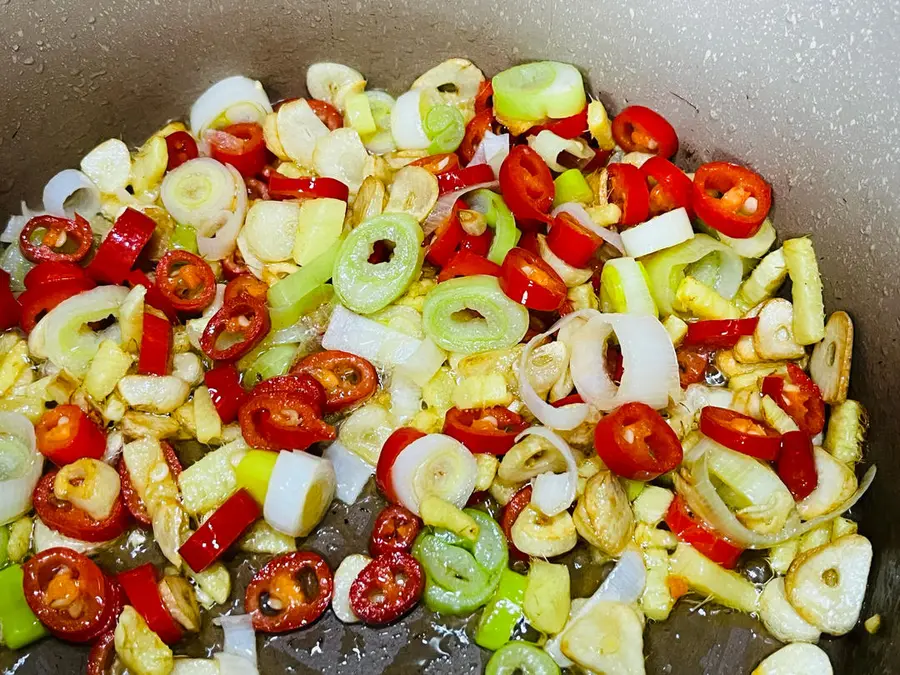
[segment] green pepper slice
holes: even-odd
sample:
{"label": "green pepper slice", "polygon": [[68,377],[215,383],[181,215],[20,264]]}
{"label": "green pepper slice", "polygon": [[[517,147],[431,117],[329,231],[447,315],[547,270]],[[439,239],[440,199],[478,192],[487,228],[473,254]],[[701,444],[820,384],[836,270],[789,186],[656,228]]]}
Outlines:
{"label": "green pepper slice", "polygon": [[524,616],[523,605],[528,582],[528,578],[509,569],[505,569],[501,571],[499,584],[496,591],[488,603],[479,621],[475,637],[476,644],[490,650],[497,650],[509,641],[517,624]]}
{"label": "green pepper slice", "polygon": [[4,644],[11,649],[19,649],[30,644],[47,635],[47,631],[29,607],[26,601],[23,588],[23,581],[24,575],[21,565],[12,565],[0,571],[0,596],[3,600],[0,604],[0,632]]}
{"label": "green pepper slice", "polygon": [[518,641],[508,643],[493,654],[486,667],[484,675],[512,675],[516,673],[523,675],[560,675],[560,669],[549,654],[532,644]]}

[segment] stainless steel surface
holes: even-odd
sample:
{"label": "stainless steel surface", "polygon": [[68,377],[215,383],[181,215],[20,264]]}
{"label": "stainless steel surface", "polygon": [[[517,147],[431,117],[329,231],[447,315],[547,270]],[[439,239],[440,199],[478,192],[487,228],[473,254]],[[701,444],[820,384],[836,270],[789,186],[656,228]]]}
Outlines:
{"label": "stainless steel surface", "polygon": [[[0,0],[0,58],[4,62],[0,96],[0,216],[17,211],[20,198],[37,200],[45,180],[111,134],[136,144],[167,118],[184,117],[197,93],[224,75],[242,73],[263,79],[273,97],[302,93],[306,65],[324,59],[349,63],[370,77],[371,85],[399,92],[428,67],[449,56],[468,56],[489,73],[525,59],[548,58],[572,61],[585,70],[593,91],[614,108],[636,101],[657,108],[677,127],[687,162],[734,157],[753,166],[774,184],[776,223],[782,236],[812,233],[825,277],[827,307],[850,310],[857,326],[852,395],[870,407],[872,428],[868,459],[879,464],[879,477],[862,505],[863,530],[877,549],[863,618],[880,611],[887,624],[876,638],[859,628],[844,639],[824,642],[838,673],[894,673],[900,629],[893,619],[899,607],[900,528],[895,524],[900,463],[892,451],[900,430],[896,407],[900,361],[898,295],[900,184],[900,4],[897,0],[720,2],[632,0],[504,3],[451,0],[323,2],[319,0],[272,1],[198,0],[110,1]],[[421,608],[404,624],[383,629],[342,628],[332,616],[306,632],[262,642],[264,673],[478,672],[480,651],[452,630],[439,639]],[[722,613],[713,620],[681,610],[676,620],[647,630],[648,673],[745,673],[776,645],[754,621]],[[0,665],[9,673],[83,673],[83,651],[46,641],[27,654],[0,653]],[[336,560],[344,542],[342,510],[337,506],[331,524],[310,543]],[[352,517],[351,548],[361,549],[365,529]],[[420,643],[439,642],[440,651]]]}

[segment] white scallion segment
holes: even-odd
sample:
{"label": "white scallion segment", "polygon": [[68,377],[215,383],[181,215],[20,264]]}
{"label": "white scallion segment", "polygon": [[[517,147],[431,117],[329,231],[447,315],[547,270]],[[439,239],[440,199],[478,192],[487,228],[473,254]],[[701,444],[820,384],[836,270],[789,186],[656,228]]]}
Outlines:
{"label": "white scallion segment", "polygon": [[41,476],[44,457],[36,450],[36,440],[34,428],[30,421],[23,414],[10,412],[0,412],[0,526],[12,521],[31,508],[33,490]]}
{"label": "white scallion segment", "polygon": [[474,489],[477,476],[477,463],[468,449],[456,440],[442,434],[430,434],[416,440],[405,448],[396,459],[391,472],[392,486],[402,506],[419,516],[420,501],[430,495],[437,496],[461,508],[465,506]]}
{"label": "white scallion segment", "polygon": [[350,604],[350,588],[360,573],[373,560],[369,556],[361,554],[351,554],[342,561],[334,573],[334,590],[332,600],[332,608],[336,616],[341,622],[349,624],[359,622],[359,618],[354,613]]}
{"label": "white scallion segment", "polygon": [[636,258],[677,245],[692,238],[694,234],[690,219],[684,208],[679,208],[657,216],[645,222],[624,231],[621,236],[625,251],[627,255]]}
{"label": "white scallion segment", "polygon": [[577,139],[565,139],[548,130],[542,130],[537,135],[528,137],[528,145],[540,155],[551,170],[562,173],[567,168],[558,162],[558,158],[561,153],[566,152],[580,160],[579,165],[587,165],[596,153],[585,143]]}
{"label": "white scallion segment", "polygon": [[236,194],[235,179],[226,165],[207,157],[201,157],[186,162],[166,175],[161,185],[161,199],[166,209],[177,222],[194,227],[200,235],[209,236],[216,227],[223,224],[225,215],[233,211]]}
{"label": "white scallion segment", "polygon": [[582,75],[573,65],[550,61],[521,64],[500,73],[492,79],[495,110],[501,117],[519,121],[538,122],[548,117],[556,119],[568,117],[581,111],[587,104]]}
{"label": "white scallion segment", "polygon": [[538,436],[546,440],[558,450],[565,460],[567,468],[566,472],[562,474],[547,472],[539,475],[534,479],[531,503],[546,516],[552,517],[567,510],[575,501],[578,477],[578,466],[573,453],[567,442],[547,427],[532,427],[522,432],[516,439],[517,442],[530,435]]}
{"label": "white scallion segment", "polygon": [[334,469],[330,461],[304,452],[292,452],[282,451],[277,459],[269,485],[264,506],[264,519],[275,529],[290,536],[299,537],[308,535],[321,520],[332,501],[336,488],[336,478]]}
{"label": "white scallion segment", "polygon": [[495,177],[499,179],[499,170],[510,151],[510,135],[507,133],[497,135],[488,130],[478,147],[469,166],[481,164],[489,164],[493,170]]}
{"label": "white scallion segment", "polygon": [[363,138],[367,151],[375,155],[381,155],[397,150],[391,131],[392,112],[395,104],[395,99],[384,91],[374,90],[365,92],[368,99],[373,118],[377,128],[376,133]]}
{"label": "white scallion segment", "polygon": [[242,658],[255,665],[257,661],[257,654],[255,634],[250,615],[244,614],[242,615],[220,616],[214,619],[214,623],[222,628],[224,632],[224,640],[223,653]]}
{"label": "white scallion segment", "polygon": [[643,265],[632,257],[619,257],[606,262],[601,273],[601,284],[600,301],[602,312],[619,312],[631,315],[643,315],[657,317],[658,311],[649,286],[649,280]]}
{"label": "white scallion segment", "polygon": [[300,99],[295,101],[287,102],[279,107],[276,119],[276,126],[279,139],[286,153],[292,161],[302,166],[312,168],[315,149],[319,139],[326,137],[330,133],[328,128],[314,113],[306,100]]}
{"label": "white scallion segment", "polygon": [[575,202],[568,202],[557,207],[550,214],[554,218],[561,213],[567,213],[577,220],[582,226],[590,230],[620,251],[625,252],[622,236],[618,233],[603,227],[598,226],[590,216],[582,204]]}
{"label": "white scallion segment", "polygon": [[625,551],[616,565],[594,594],[576,611],[572,614],[563,631],[548,641],[544,648],[560,667],[570,667],[575,664],[561,652],[560,642],[567,629],[599,603],[606,601],[620,602],[630,604],[639,601],[645,587],[647,574],[641,554],[636,549],[630,548]]}
{"label": "white scallion segment", "polygon": [[348,352],[364,358],[379,366],[390,368],[406,363],[420,348],[422,341],[367,318],[352,312],[341,305],[337,305],[332,315],[326,332],[322,339],[322,344],[325,349],[336,349]]}
{"label": "white scallion segment", "polygon": [[329,444],[322,457],[332,463],[336,477],[336,488],[335,495],[339,500],[348,505],[354,504],[365,487],[374,471],[373,467],[338,441]]}
{"label": "white scallion segment", "polygon": [[308,68],[306,78],[307,90],[312,98],[322,100],[333,105],[344,113],[347,96],[365,90],[366,80],[360,72],[346,65],[330,62],[321,62],[312,65]]}
{"label": "white scallion segment", "polygon": [[256,202],[248,209],[242,233],[246,238],[247,244],[260,259],[268,263],[280,262],[290,258],[293,250],[294,242],[299,227],[300,205],[293,201],[267,201],[261,200]]}
{"label": "white scallion segment", "polygon": [[242,76],[232,76],[216,83],[206,90],[193,105],[190,114],[190,129],[195,137],[200,138],[204,130],[211,127],[222,127],[241,122],[255,122],[261,124],[267,114],[272,112],[272,106],[261,82]]}
{"label": "white scallion segment", "polygon": [[[641,402],[657,409],[666,408],[670,398],[677,401],[681,396],[679,372],[675,349],[667,332],[656,317],[625,314],[602,314],[595,312],[590,320],[572,336],[570,367],[576,388],[585,401],[603,411],[610,411],[628,402]],[[618,388],[612,381],[604,366],[608,340],[614,333],[617,337],[623,356],[623,374]]]}
{"label": "white scallion segment", "polygon": [[[66,169],[56,174],[46,185],[43,192],[44,207],[47,213],[60,217],[71,218],[77,213],[85,218],[89,219],[99,212],[101,205],[100,189],[87,175],[77,169]],[[28,222],[26,218],[21,226]]]}
{"label": "white scallion segment", "polygon": [[413,89],[403,94],[396,100],[391,117],[391,133],[397,147],[401,150],[423,150],[428,148],[431,142],[425,130],[422,115],[422,89]]}
{"label": "white scallion segment", "polygon": [[222,260],[234,251],[240,231],[246,215],[248,203],[248,194],[242,175],[230,164],[227,168],[231,175],[234,183],[235,195],[233,210],[223,212],[220,219],[224,219],[224,224],[213,232],[203,235],[198,229],[197,238],[197,244],[200,255],[208,260]]}

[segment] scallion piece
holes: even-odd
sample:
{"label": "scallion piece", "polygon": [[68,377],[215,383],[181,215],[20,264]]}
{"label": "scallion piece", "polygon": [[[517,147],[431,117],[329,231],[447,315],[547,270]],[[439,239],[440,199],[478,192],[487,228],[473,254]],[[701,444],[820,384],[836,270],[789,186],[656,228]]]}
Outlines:
{"label": "scallion piece", "polygon": [[270,308],[270,316],[273,332],[292,325],[304,314],[307,313],[331,297],[332,289],[326,282],[331,278],[340,243],[339,241],[333,247],[314,260],[275,284],[268,291],[268,301]]}
{"label": "scallion piece", "polygon": [[529,122],[537,122],[547,118],[559,119],[572,116],[586,107],[586,98],[582,75],[573,65],[549,61],[520,64],[496,75],[492,78],[494,107],[497,114],[504,118]]}
{"label": "scallion piece", "polygon": [[182,223],[178,223],[175,228],[171,240],[172,248],[183,249],[198,255],[197,236],[195,228],[187,224]]}
{"label": "scallion piece", "polygon": [[518,243],[521,233],[517,228],[514,217],[500,195],[490,190],[482,189],[476,191],[466,198],[471,208],[483,214],[488,225],[494,229],[494,236],[486,258],[498,265],[502,264],[508,252]]}
{"label": "scallion piece", "polygon": [[424,129],[431,141],[428,152],[434,154],[453,152],[458,148],[465,134],[465,121],[461,113],[455,107],[447,105],[437,105],[430,109],[424,119]]}
{"label": "scallion piece", "polygon": [[272,347],[259,356],[244,374],[244,381],[255,384],[274,377],[286,374],[292,364],[297,351],[297,344],[285,344]]}
{"label": "scallion piece", "polygon": [[565,203],[576,202],[584,204],[590,204],[594,199],[593,191],[580,170],[572,168],[562,173],[554,180],[555,189],[555,193],[553,205],[555,207]]}

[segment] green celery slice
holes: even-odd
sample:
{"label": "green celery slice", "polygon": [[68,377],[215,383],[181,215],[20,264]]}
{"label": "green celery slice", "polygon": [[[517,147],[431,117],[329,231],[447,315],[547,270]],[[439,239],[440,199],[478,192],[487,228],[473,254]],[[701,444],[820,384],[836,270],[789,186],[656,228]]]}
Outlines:
{"label": "green celery slice", "polygon": [[480,189],[468,196],[467,200],[471,208],[483,214],[489,226],[494,229],[494,236],[487,257],[491,261],[499,265],[502,263],[509,251],[518,243],[521,233],[516,226],[514,217],[500,195],[488,189]]}

